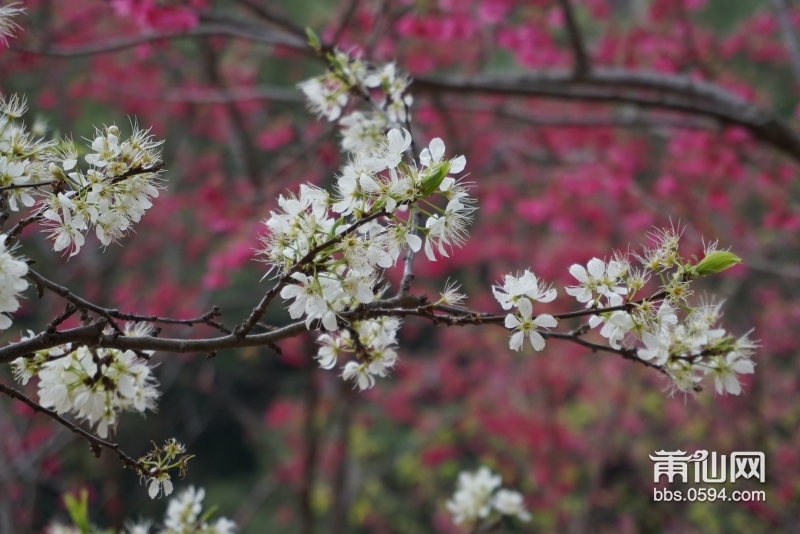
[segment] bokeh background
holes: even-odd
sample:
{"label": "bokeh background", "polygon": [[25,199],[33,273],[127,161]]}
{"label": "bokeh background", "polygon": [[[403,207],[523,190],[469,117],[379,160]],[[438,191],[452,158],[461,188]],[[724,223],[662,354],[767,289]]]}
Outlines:
{"label": "bokeh background", "polygon": [[[239,521],[242,533],[458,533],[444,507],[460,470],[486,465],[502,474],[505,485],[522,490],[534,519],[529,524],[505,523],[500,532],[705,532],[797,532],[800,521],[800,299],[798,153],[786,153],[753,136],[751,131],[706,116],[638,106],[426,89],[412,87],[415,137],[420,145],[442,136],[450,153],[465,154],[480,206],[469,243],[451,258],[432,263],[419,257],[414,292],[436,294],[448,278],[462,283],[472,308],[500,311],[489,290],[502,274],[528,268],[560,288],[571,283],[568,265],[646,243],[649,229],[672,222],[685,228],[683,252],[700,253],[703,239],[715,238],[745,259],[745,264],[695,288],[727,299],[724,321],[728,330],[760,339],[756,370],[739,397],[719,397],[709,387],[695,397],[669,396],[663,376],[633,362],[552,341],[543,353],[509,351],[507,332],[498,328],[440,328],[410,319],[404,327],[397,372],[368,392],[355,394],[332,372],[314,367],[314,335],[281,342],[282,356],[264,348],[223,352],[210,361],[205,355],[155,355],[163,397],[157,414],[122,416],[117,439],[134,457],[146,453],[152,441],[175,437],[195,455],[187,477],[176,486],[201,485],[221,514]],[[116,123],[124,131],[133,118],[166,140],[167,189],[123,244],[103,250],[92,236],[78,258],[55,255],[36,227],[26,230],[23,250],[52,279],[101,304],[139,313],[191,318],[219,305],[228,327],[245,317],[269,285],[253,251],[277,195],[306,181],[329,187],[343,161],[336,130],[307,113],[295,83],[324,70],[314,55],[264,37],[290,34],[291,25],[314,27],[325,40],[377,62],[393,61],[419,80],[570,69],[574,59],[560,1],[543,0],[25,0],[24,33],[0,51],[0,93],[26,93],[32,110],[25,120],[47,136],[92,137],[94,126]],[[794,0],[572,0],[592,64],[710,81],[798,128],[800,3]],[[0,531],[38,533],[52,520],[66,518],[60,495],[88,487],[95,523],[120,528],[126,518],[163,516],[165,501],[151,501],[135,476],[108,453],[97,461],[78,438],[20,405],[0,398]],[[763,451],[767,458],[767,484],[738,483],[734,489],[765,489],[766,503],[653,503],[652,452],[659,450]],[[50,295],[39,301],[31,288],[6,343],[28,328],[39,331],[64,306]],[[164,336],[209,336],[214,330],[183,326],[164,329]],[[562,312],[579,306],[562,291],[549,311]],[[279,304],[265,318],[277,326],[289,319]],[[11,382],[9,368],[1,368],[0,379]]]}

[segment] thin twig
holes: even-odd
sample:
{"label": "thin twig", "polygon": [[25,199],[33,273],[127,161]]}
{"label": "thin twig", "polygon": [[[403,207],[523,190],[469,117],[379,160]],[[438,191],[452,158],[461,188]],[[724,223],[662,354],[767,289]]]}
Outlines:
{"label": "thin twig", "polygon": [[213,319],[221,315],[219,308],[215,306],[211,311],[197,318],[185,319],[177,319],[160,317],[152,315],[140,315],[122,312],[116,309],[105,308],[76,295],[71,290],[44,277],[33,269],[29,269],[26,276],[38,286],[46,289],[63,298],[74,305],[78,309],[86,309],[103,317],[118,331],[122,332],[115,320],[123,320],[137,322],[155,322],[167,324],[180,324],[191,326],[198,324],[205,324],[228,334],[232,332]]}
{"label": "thin twig", "polygon": [[109,442],[96,436],[74,424],[61,416],[56,412],[42,406],[20,392],[4,384],[0,383],[0,392],[27,405],[36,412],[46,415],[71,431],[87,440],[94,456],[99,458],[103,448],[109,449],[117,455],[124,465],[133,469],[143,476],[148,477],[152,475],[151,470],[147,468],[144,464],[134,459],[122,451],[119,444]]}

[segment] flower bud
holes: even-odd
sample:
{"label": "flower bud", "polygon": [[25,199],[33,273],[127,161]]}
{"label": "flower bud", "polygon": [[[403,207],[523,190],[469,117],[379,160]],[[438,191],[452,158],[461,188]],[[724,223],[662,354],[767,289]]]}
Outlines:
{"label": "flower bud", "polygon": [[53,177],[59,180],[65,180],[65,175],[61,168],[54,163],[50,162],[48,169]]}
{"label": "flower bud", "polygon": [[431,170],[430,173],[425,176],[421,182],[420,186],[420,190],[423,196],[427,197],[437,190],[449,172],[450,166],[450,161],[444,161]]}
{"label": "flower bud", "polygon": [[742,259],[731,252],[727,251],[714,251],[703,258],[693,269],[695,275],[699,277],[720,273],[742,262]]}
{"label": "flower bud", "polygon": [[108,134],[113,135],[117,137],[119,137],[119,129],[116,125],[112,125],[107,128],[107,130]]}

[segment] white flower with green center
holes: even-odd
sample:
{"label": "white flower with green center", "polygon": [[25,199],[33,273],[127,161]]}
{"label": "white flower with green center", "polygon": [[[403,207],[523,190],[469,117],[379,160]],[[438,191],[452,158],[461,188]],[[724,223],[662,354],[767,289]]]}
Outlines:
{"label": "white flower with green center", "polygon": [[715,386],[717,394],[724,394],[729,393],[733,395],[739,395],[741,392],[741,386],[737,374],[750,374],[754,373],[754,363],[746,357],[742,357],[735,352],[731,352],[726,355],[713,358],[707,371],[707,375],[713,377],[715,381]]}
{"label": "white flower with green center", "polygon": [[521,308],[517,314],[510,314],[506,316],[505,321],[506,328],[514,330],[509,343],[509,347],[513,350],[518,351],[522,348],[525,337],[529,339],[531,344],[536,351],[541,351],[545,346],[545,341],[543,337],[537,330],[539,328],[552,328],[557,327],[558,322],[552,315],[542,314],[533,319],[530,310],[526,314]]}
{"label": "white flower with green center", "polygon": [[514,307],[518,307],[522,313],[530,316],[532,313],[532,301],[547,303],[552,301],[556,298],[557,292],[556,290],[540,284],[536,276],[531,271],[527,270],[521,275],[513,276],[509,274],[504,276],[502,289],[500,286],[493,286],[492,289],[495,297],[502,306],[504,310],[508,310]]}

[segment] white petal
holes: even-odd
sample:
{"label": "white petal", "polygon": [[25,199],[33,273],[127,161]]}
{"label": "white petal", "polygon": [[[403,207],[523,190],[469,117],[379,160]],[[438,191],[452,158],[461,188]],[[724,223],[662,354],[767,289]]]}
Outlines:
{"label": "white petal", "polygon": [[422,240],[419,236],[409,233],[405,234],[405,240],[408,245],[414,252],[418,252],[420,249],[422,244]]}
{"label": "white petal", "polygon": [[431,245],[431,241],[428,237],[425,242],[425,246],[424,247],[426,255],[430,261],[436,261],[436,259]]}
{"label": "white petal", "polygon": [[365,173],[362,173],[359,179],[359,183],[364,190],[368,192],[374,193],[380,191],[380,186],[372,177]]}
{"label": "white petal", "polygon": [[517,351],[521,349],[524,338],[524,334],[520,331],[513,334],[510,339],[509,345],[510,349]]}
{"label": "white petal", "polygon": [[441,159],[444,154],[445,150],[445,146],[441,138],[436,138],[432,139],[429,145],[431,156],[434,163],[438,163]]}
{"label": "white petal", "polygon": [[517,327],[521,324],[520,322],[515,315],[512,314],[508,314],[505,319],[505,323],[506,328],[512,329]]}
{"label": "white petal", "polygon": [[148,493],[151,499],[155,499],[159,492],[159,487],[160,485],[158,480],[154,478],[150,481]]}
{"label": "white petal", "polygon": [[520,298],[518,301],[518,307],[520,312],[523,317],[528,318],[532,317],[532,305],[530,301],[526,298]]}
{"label": "white petal", "polygon": [[452,160],[449,172],[456,174],[462,172],[466,165],[466,158],[462,155]]}
{"label": "white petal", "polygon": [[531,343],[533,347],[536,351],[541,351],[545,346],[545,341],[543,337],[539,333],[535,331],[531,331],[529,334],[529,338]]}
{"label": "white petal", "polygon": [[605,273],[605,263],[601,260],[597,258],[593,258],[593,259],[589,261],[587,266],[589,274],[593,277],[592,278],[598,279],[602,278]]}
{"label": "white petal", "polygon": [[579,282],[584,283],[588,282],[588,277],[586,269],[582,266],[577,264],[573,264],[569,269],[569,271]]}
{"label": "white petal", "polygon": [[741,387],[738,379],[735,374],[731,373],[724,377],[724,383],[725,389],[729,393],[735,395],[739,395],[741,392]]}
{"label": "white petal", "polygon": [[547,314],[543,314],[538,316],[533,322],[537,325],[535,326],[549,328],[554,328],[558,326],[558,321],[551,315]]}

